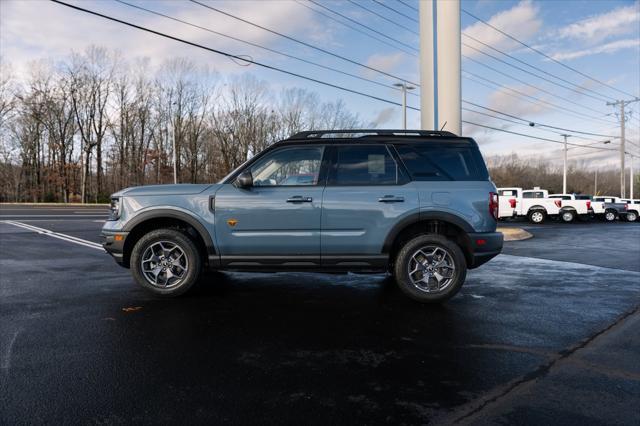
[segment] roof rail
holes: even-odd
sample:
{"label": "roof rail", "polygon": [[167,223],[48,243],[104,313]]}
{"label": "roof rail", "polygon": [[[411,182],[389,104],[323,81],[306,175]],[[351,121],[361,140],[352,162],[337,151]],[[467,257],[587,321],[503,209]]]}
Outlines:
{"label": "roof rail", "polygon": [[321,138],[330,135],[356,134],[360,134],[362,135],[357,137],[377,136],[408,136],[431,137],[435,136],[440,137],[444,136],[449,137],[456,137],[456,134],[446,131],[422,130],[410,130],[388,129],[350,129],[346,130],[316,130],[299,132],[287,138],[297,140],[302,139]]}

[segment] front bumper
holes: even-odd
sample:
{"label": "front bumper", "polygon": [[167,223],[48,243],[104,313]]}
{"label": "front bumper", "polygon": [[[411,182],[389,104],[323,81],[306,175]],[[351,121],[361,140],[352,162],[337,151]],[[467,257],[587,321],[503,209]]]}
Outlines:
{"label": "front bumper", "polygon": [[101,239],[101,243],[104,249],[114,258],[116,262],[122,266],[126,266],[124,256],[124,247],[126,239],[128,232],[123,232],[107,231],[103,230],[100,235]]}
{"label": "front bumper", "polygon": [[498,232],[494,232],[492,233],[472,233],[468,234],[471,241],[470,252],[470,261],[468,267],[471,269],[476,268],[487,262],[502,252],[504,237],[502,233]]}

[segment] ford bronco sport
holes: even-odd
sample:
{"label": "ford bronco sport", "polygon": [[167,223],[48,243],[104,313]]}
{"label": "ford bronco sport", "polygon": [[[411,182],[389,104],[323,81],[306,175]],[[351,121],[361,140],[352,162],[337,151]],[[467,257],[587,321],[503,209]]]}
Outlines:
{"label": "ford bronco sport", "polygon": [[447,132],[386,130],[305,131],[274,144],[239,167],[217,184],[156,185],[128,188],[112,195],[111,214],[102,231],[103,246],[120,265],[131,269],[133,277],[142,286],[158,295],[176,297],[192,287],[203,269],[239,271],[391,272],[402,291],[419,302],[441,302],[456,294],[465,280],[467,269],[478,267],[501,252],[503,235],[495,231],[498,214],[498,196],[475,140]]}

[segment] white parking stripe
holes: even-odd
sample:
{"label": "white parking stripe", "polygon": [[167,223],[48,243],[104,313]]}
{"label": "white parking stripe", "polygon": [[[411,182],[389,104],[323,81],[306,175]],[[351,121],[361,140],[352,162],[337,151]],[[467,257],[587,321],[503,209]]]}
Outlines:
{"label": "white parking stripe", "polygon": [[19,222],[6,220],[1,222],[8,224],[42,234],[46,235],[62,240],[102,251],[104,251],[103,247],[100,244],[96,243],[76,237],[65,234],[59,233],[53,231]]}

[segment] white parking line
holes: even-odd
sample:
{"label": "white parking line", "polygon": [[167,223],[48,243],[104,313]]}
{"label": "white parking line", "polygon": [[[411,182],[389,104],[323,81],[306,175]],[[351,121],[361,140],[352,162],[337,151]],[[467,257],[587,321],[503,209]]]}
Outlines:
{"label": "white parking line", "polygon": [[25,229],[41,234],[47,235],[58,239],[73,243],[87,247],[104,251],[103,247],[100,244],[69,235],[60,233],[19,222],[7,220],[1,222]]}

